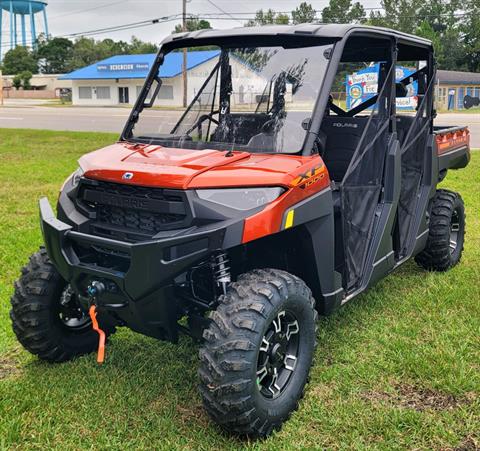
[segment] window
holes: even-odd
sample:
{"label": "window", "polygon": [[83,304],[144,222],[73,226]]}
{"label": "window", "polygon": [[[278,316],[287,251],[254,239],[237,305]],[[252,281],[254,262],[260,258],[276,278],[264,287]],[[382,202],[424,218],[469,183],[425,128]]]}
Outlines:
{"label": "window", "polygon": [[447,102],[447,88],[443,87],[442,87],[438,89],[438,93],[436,98],[437,104],[437,108],[442,108],[440,109],[446,108]]}
{"label": "window", "polygon": [[92,88],[90,87],[79,87],[79,98],[82,99],[92,99]]}
{"label": "window", "polygon": [[[162,85],[159,92],[158,97],[159,100],[170,100],[174,98],[173,95],[173,86],[163,85]],[[143,86],[137,86],[136,89],[137,96],[138,98],[143,88]],[[151,99],[152,93],[153,90],[149,90],[146,100],[148,101]]]}
{"label": "window", "polygon": [[166,85],[162,85],[159,92],[158,97],[161,100],[170,100],[174,98],[173,91],[173,86]]}
{"label": "window", "polygon": [[111,98],[110,91],[110,87],[106,86],[101,86],[103,87],[96,87],[96,95],[97,99],[109,99]]}

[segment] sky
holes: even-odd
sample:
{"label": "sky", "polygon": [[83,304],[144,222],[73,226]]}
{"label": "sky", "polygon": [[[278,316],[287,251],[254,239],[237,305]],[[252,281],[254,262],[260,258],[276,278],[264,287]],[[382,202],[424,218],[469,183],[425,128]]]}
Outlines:
{"label": "sky", "polygon": [[[60,36],[102,28],[120,25],[162,17],[180,14],[182,9],[182,0],[48,0],[47,12],[51,36]],[[228,13],[242,13],[246,17],[251,17],[254,12],[261,8],[266,9],[271,8],[277,11],[291,11],[303,0],[190,0],[187,4],[187,12],[195,15],[222,14],[221,10]],[[143,40],[159,43],[166,35],[170,34],[176,24],[181,22],[180,18],[167,22],[141,28],[95,35],[95,39],[111,38],[117,40],[129,40],[133,34]],[[214,28],[228,28],[242,26],[245,20],[235,20],[227,17],[228,20],[209,20]],[[328,5],[328,0],[309,0],[315,9],[320,10]],[[366,7],[379,7],[379,0],[359,0]],[[8,25],[4,14],[4,35],[2,41],[4,45],[9,38]],[[37,16],[37,28],[43,29],[43,24],[40,16]]]}

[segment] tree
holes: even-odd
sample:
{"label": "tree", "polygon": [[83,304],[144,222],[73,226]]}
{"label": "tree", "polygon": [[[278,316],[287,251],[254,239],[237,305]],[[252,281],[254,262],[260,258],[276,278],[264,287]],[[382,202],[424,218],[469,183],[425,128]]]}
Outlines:
{"label": "tree", "polygon": [[369,20],[369,24],[377,26],[382,26],[395,29],[407,33],[413,33],[419,24],[417,17],[417,12],[420,7],[420,0],[382,0],[381,5],[383,9],[383,12],[377,11],[372,11]]}
{"label": "tree", "polygon": [[403,32],[414,33],[419,27],[423,27],[422,23],[428,23],[435,33],[442,35],[447,30],[455,27],[457,21],[455,14],[461,6],[460,0],[381,0],[381,6],[384,12],[376,11],[371,13],[369,23],[373,25],[390,27]]}
{"label": "tree", "polygon": [[99,53],[95,40],[91,38],[81,37],[74,42],[72,50],[72,70],[87,66],[93,64],[98,61],[102,59],[103,55]]}
{"label": "tree", "polygon": [[[382,0],[381,5],[384,11],[371,13],[368,23],[372,25],[389,27],[408,33],[413,33],[426,38],[432,41],[435,49],[439,69],[454,70],[475,70],[475,51],[471,54],[467,48],[470,37],[480,30],[480,24],[474,20],[480,16],[478,0],[469,0],[465,2],[460,0],[399,0]],[[469,13],[477,7],[477,13]],[[460,16],[459,11],[464,11]]]}
{"label": "tree", "polygon": [[461,38],[460,32],[457,27],[448,28],[442,35],[441,40],[443,53],[439,59],[437,55],[438,66],[440,69],[451,70],[467,70],[465,62],[462,56],[465,55],[465,51],[464,44]]}
{"label": "tree", "polygon": [[105,58],[116,55],[126,54],[130,53],[130,44],[124,41],[115,41],[109,38],[100,41],[96,41],[95,46],[96,47],[98,56],[104,59]]}
{"label": "tree", "polygon": [[92,38],[82,37],[78,39],[73,43],[70,51],[71,55],[67,58],[68,64],[66,64],[69,71],[73,70],[93,64],[101,60],[117,55],[156,53],[158,50],[158,46],[152,43],[142,41],[136,37],[132,36],[130,43],[123,41],[115,41],[108,38],[101,41],[96,41]]}
{"label": "tree", "polygon": [[455,28],[457,23],[456,12],[461,9],[463,0],[427,0],[429,1],[417,2],[414,6],[417,12],[417,18],[410,18],[413,22],[418,21],[417,23],[428,22],[434,32],[440,35],[449,29]]}
{"label": "tree", "polygon": [[12,84],[15,89],[18,90],[21,88],[22,84],[22,79],[20,75],[18,74],[13,77]]}
{"label": "tree", "polygon": [[29,71],[35,74],[38,70],[37,65],[37,61],[27,47],[18,46],[11,50],[6,53],[3,61],[2,70],[5,75],[15,75],[21,72],[25,71]]}
{"label": "tree", "polygon": [[[142,41],[136,37],[132,35],[131,42],[127,46],[128,53],[133,54],[141,54],[158,53],[158,46],[152,43]],[[211,28],[209,23],[207,21],[199,21],[202,22],[207,22],[209,26],[206,28]]]}
{"label": "tree", "polygon": [[[210,22],[206,20],[200,19],[196,17],[192,17],[187,19],[186,24],[186,31],[191,32],[204,29],[210,29],[212,28]],[[183,32],[183,28],[182,24],[178,24],[176,25],[175,26],[174,33],[179,33]]]}
{"label": "tree", "polygon": [[31,72],[29,71],[24,71],[20,73],[19,76],[21,78],[24,90],[30,90],[31,88],[31,83],[30,83],[33,76]]}
{"label": "tree", "polygon": [[284,24],[289,24],[289,16],[281,13],[277,13],[273,10],[269,9],[264,12],[262,8],[256,12],[255,18],[248,21],[245,26],[259,26],[275,24],[279,25]]}
{"label": "tree", "polygon": [[363,7],[358,1],[352,4],[352,0],[330,0],[329,5],[322,10],[322,22],[327,23],[355,23],[364,22],[366,15]]}
{"label": "tree", "polygon": [[312,6],[306,2],[302,2],[296,9],[292,11],[292,20],[294,24],[311,23],[316,22],[317,18],[316,16],[316,12]]}
{"label": "tree", "polygon": [[421,22],[415,31],[415,35],[431,40],[434,47],[434,50],[438,60],[442,59],[443,53],[443,48],[441,39],[439,33],[437,33],[429,22],[425,20]]}
{"label": "tree", "polygon": [[460,26],[460,30],[463,36],[464,46],[464,51],[460,60],[467,66],[468,70],[475,72],[480,71],[480,5],[478,0],[468,0],[465,5],[465,15]]}
{"label": "tree", "polygon": [[41,72],[48,74],[60,74],[68,72],[71,70],[71,63],[73,44],[69,39],[63,38],[52,38],[54,39],[47,40],[39,39],[37,55]]}

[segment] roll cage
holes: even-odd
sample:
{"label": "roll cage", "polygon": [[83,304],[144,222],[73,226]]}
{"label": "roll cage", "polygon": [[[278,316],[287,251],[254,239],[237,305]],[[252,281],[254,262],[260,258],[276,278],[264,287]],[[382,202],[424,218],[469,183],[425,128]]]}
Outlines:
{"label": "roll cage", "polygon": [[[338,65],[343,60],[351,58],[368,49],[372,55],[382,55],[385,47],[365,44],[380,39],[385,42],[389,40],[392,65],[396,64],[398,56],[405,61],[404,54],[410,52],[410,60],[416,60],[417,56],[426,52],[432,54],[433,50],[430,41],[411,35],[377,27],[332,24],[331,25],[270,26],[259,28],[250,28],[230,30],[226,32],[219,30],[207,30],[189,33],[183,33],[167,37],[163,42],[143,88],[121,135],[122,140],[132,140],[132,132],[142,110],[153,106],[153,100],[160,90],[161,82],[159,75],[159,68],[168,52],[182,47],[220,44],[230,46],[252,45],[252,47],[274,43],[289,43],[289,45],[305,45],[305,43],[332,44],[332,50],[325,55],[330,61],[310,121],[305,123],[307,132],[300,154],[310,155],[318,150],[318,134],[325,112],[330,109],[339,115],[352,116],[374,105],[378,98],[369,99],[367,104],[359,105],[357,110],[346,112],[331,104],[329,96]],[[225,108],[228,104],[228,60],[225,66],[225,58],[220,58],[216,74],[221,73],[220,96]],[[147,101],[148,94],[155,81],[157,85],[151,99]],[[273,80],[267,87],[270,95],[273,85]],[[395,130],[395,123],[392,119],[391,129]],[[193,101],[182,117],[188,113]],[[178,126],[178,122],[172,131],[174,134]],[[256,108],[258,113],[261,100]],[[209,116],[217,112],[212,110]],[[429,113],[433,115],[433,110]]]}

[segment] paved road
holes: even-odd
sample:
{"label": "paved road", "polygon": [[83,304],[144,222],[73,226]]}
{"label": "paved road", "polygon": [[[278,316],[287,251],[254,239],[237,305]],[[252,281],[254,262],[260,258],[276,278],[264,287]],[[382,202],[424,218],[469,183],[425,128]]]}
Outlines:
{"label": "paved road", "polygon": [[[23,105],[18,104],[9,104],[5,108],[0,107],[0,127],[7,128],[24,128],[83,131],[99,131],[120,133],[129,115],[129,109],[123,108],[106,108],[58,107]],[[439,114],[436,120],[436,125],[468,125],[470,129],[472,147],[480,149],[480,114],[458,114],[446,113]],[[149,110],[150,121],[155,121],[162,125],[162,132],[174,124],[181,113],[177,111],[169,111]]]}
{"label": "paved road", "polygon": [[[25,128],[76,131],[91,131],[120,133],[129,115],[130,110],[126,108],[92,108],[70,107],[49,107],[45,106],[27,107],[8,106],[4,108],[0,108],[0,127],[7,128]],[[158,120],[164,126],[173,125],[177,122],[175,120],[181,113],[177,111],[149,111],[149,116]]]}

